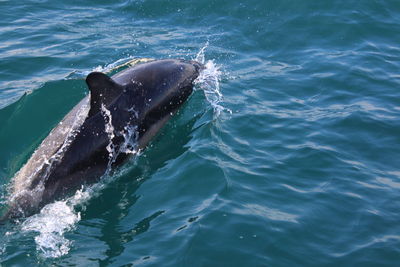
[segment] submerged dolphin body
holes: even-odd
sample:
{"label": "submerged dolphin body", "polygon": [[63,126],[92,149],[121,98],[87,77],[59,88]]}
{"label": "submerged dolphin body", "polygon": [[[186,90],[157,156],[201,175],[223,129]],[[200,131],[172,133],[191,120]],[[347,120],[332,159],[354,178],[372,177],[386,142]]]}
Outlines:
{"label": "submerged dolphin body", "polygon": [[86,97],[72,109],[42,143],[29,160],[14,177],[11,197],[9,203],[9,209],[3,218],[14,218],[31,215],[50,202],[68,196],[83,185],[97,181],[109,168],[122,162],[136,143],[136,149],[144,148],[149,141],[187,99],[193,91],[193,82],[198,76],[203,67],[199,62],[169,59],[149,62],[138,65],[125,70],[111,77],[99,72],[92,72],[85,78],[91,95]]}

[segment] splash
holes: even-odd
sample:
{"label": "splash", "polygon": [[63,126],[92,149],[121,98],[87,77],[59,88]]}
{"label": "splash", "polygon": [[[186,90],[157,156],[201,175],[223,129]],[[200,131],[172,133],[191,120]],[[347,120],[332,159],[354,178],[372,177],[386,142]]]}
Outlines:
{"label": "splash", "polygon": [[199,88],[203,90],[206,98],[213,108],[215,116],[218,117],[222,111],[226,111],[232,114],[232,111],[222,106],[223,96],[220,90],[220,78],[222,74],[220,67],[211,60],[206,61],[205,56],[205,52],[210,42],[207,42],[200,50],[196,56],[194,60],[199,62],[203,64],[205,68],[200,74],[198,78],[194,82]]}
{"label": "splash", "polygon": [[109,154],[109,159],[107,168],[106,172],[108,175],[108,173],[111,169],[112,164],[115,162],[117,155],[116,156],[115,146],[113,142],[113,140],[115,136],[114,131],[115,133],[115,130],[112,123],[112,116],[110,111],[102,104],[101,109],[101,114],[103,115],[105,122],[105,132],[106,132],[108,136],[109,142],[106,148]]}
{"label": "splash", "polygon": [[38,234],[34,238],[37,250],[43,258],[57,258],[67,254],[70,250],[72,245],[72,241],[67,239],[64,235],[76,228],[76,224],[81,220],[81,213],[77,211],[78,207],[84,208],[88,201],[98,194],[107,184],[108,179],[104,179],[104,181],[78,190],[73,196],[63,201],[57,201],[47,205],[38,213],[28,218],[22,223],[21,228],[22,232],[34,232]]}
{"label": "splash", "polygon": [[139,154],[138,141],[139,136],[138,131],[138,126],[126,125],[123,132],[124,141],[120,148],[119,153],[123,153],[133,155]]}
{"label": "splash", "polygon": [[[106,148],[109,154],[109,160],[106,173],[108,175],[111,168],[113,163],[114,164],[118,156],[122,153],[131,154],[135,154],[138,152],[137,145],[138,136],[137,131],[137,125],[133,126],[128,123],[124,128],[124,130],[120,132],[116,132],[116,131],[112,123],[112,115],[110,111],[103,104],[101,107],[101,112],[104,118],[105,122],[105,131],[107,134],[109,139],[109,143]],[[122,136],[124,139],[123,143],[120,146],[116,147],[114,143],[114,138],[117,136]],[[131,112],[133,118],[138,119],[138,113],[133,108],[128,111]]]}
{"label": "splash", "polygon": [[197,54],[195,58],[195,61],[199,62],[203,64],[205,64],[205,51],[208,47],[209,46],[209,42],[207,41],[206,43],[200,50]]}
{"label": "splash", "polygon": [[64,201],[58,201],[54,203],[46,205],[39,214],[33,216],[24,221],[22,225],[22,230],[27,232],[34,231],[40,233],[34,238],[38,249],[45,258],[52,258],[59,257],[68,253],[72,242],[64,237],[64,233],[73,229],[76,224],[80,219],[80,213],[75,212],[72,206],[68,205],[68,203]]}

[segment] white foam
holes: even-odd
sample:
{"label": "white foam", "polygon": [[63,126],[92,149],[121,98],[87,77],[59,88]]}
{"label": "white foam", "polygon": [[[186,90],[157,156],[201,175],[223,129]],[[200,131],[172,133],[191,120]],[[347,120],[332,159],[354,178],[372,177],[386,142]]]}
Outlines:
{"label": "white foam", "polygon": [[77,223],[81,220],[81,216],[80,212],[76,211],[78,207],[84,208],[89,200],[98,194],[106,185],[108,180],[104,179],[103,181],[88,187],[83,188],[79,190],[72,196],[63,201],[59,201],[46,205],[39,213],[32,216],[23,221],[21,225],[21,230],[24,232],[34,232],[38,234],[34,239],[36,244],[36,248],[40,255],[45,258],[57,258],[67,254],[70,250],[72,246],[73,242],[65,237],[65,233],[66,233],[75,229]]}
{"label": "white foam", "polygon": [[30,217],[25,220],[22,225],[22,230],[28,232],[33,231],[38,233],[35,239],[37,250],[46,258],[52,258],[59,257],[68,253],[72,242],[64,237],[64,233],[73,229],[75,225],[80,219],[80,213],[75,212],[72,206],[65,201],[58,201],[47,205],[42,209],[40,213]]}

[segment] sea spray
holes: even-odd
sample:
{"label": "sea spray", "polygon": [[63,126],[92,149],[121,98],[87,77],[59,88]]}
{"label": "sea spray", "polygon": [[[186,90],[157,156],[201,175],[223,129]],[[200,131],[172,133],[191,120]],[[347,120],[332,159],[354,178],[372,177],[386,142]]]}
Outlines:
{"label": "sea spray", "polygon": [[35,237],[35,241],[37,249],[45,258],[52,258],[59,257],[68,253],[72,242],[64,237],[64,233],[72,230],[80,219],[80,213],[74,211],[74,208],[65,201],[57,201],[47,205],[42,209],[40,213],[27,218],[22,225],[22,230],[26,232],[33,231],[39,233]]}
{"label": "sea spray", "polygon": [[232,114],[232,111],[222,106],[223,96],[220,90],[220,78],[222,74],[219,66],[212,60],[205,60],[205,52],[210,42],[207,42],[200,50],[196,56],[194,60],[202,63],[205,67],[200,74],[198,78],[194,82],[196,86],[200,89],[204,91],[205,97],[212,107],[214,111],[215,116],[218,117],[222,111],[226,111]]}

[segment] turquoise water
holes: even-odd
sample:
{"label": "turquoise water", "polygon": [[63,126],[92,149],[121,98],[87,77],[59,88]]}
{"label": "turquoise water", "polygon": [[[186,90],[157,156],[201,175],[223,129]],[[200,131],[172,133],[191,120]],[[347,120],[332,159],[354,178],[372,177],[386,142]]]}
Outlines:
{"label": "turquoise water", "polygon": [[83,79],[92,69],[105,70],[134,58],[194,58],[203,49],[214,78],[220,79],[209,87],[199,84],[189,100],[142,154],[125,165],[111,177],[65,201],[55,203],[34,217],[0,226],[0,261],[3,266],[35,265],[74,266],[324,266],[398,266],[400,259],[400,50],[400,1],[211,1],[146,0],[130,1],[1,1],[0,25],[0,176],[3,206],[10,180],[49,132],[77,102],[88,93]]}

